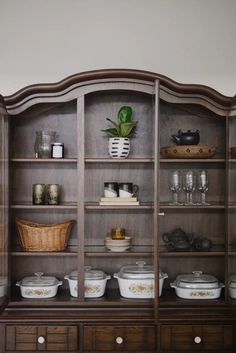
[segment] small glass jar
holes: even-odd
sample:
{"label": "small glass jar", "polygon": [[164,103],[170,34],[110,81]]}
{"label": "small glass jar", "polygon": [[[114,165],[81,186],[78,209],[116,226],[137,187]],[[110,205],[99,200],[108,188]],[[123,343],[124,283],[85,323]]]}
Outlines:
{"label": "small glass jar", "polygon": [[60,142],[55,142],[51,144],[51,157],[54,158],[64,158],[64,144]]}

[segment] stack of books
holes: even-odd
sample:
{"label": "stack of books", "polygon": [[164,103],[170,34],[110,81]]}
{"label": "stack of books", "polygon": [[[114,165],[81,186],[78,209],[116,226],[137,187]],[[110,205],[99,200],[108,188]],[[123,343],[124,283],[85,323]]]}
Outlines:
{"label": "stack of books", "polygon": [[102,197],[100,200],[99,205],[108,206],[115,206],[113,205],[120,206],[134,206],[139,205],[139,200],[138,202],[137,197],[122,197]]}

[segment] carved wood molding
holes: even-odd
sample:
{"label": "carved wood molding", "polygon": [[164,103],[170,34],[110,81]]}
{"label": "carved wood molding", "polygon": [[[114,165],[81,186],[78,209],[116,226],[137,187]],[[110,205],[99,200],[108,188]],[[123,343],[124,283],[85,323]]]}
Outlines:
{"label": "carved wood molding", "polygon": [[[79,73],[68,77],[55,83],[44,83],[31,85],[24,88],[11,95],[3,97],[7,109],[10,114],[19,106],[24,106],[25,102],[31,101],[31,105],[36,104],[39,100],[43,102],[47,97],[61,97],[68,94],[69,91],[81,87],[94,81],[114,80],[121,79],[143,81],[153,85],[157,79],[160,83],[160,90],[161,98],[170,102],[176,103],[182,100],[186,102],[200,104],[215,112],[220,115],[226,116],[236,108],[236,101],[235,97],[231,97],[225,96],[214,89],[207,86],[196,84],[187,84],[179,83],[163,75],[156,73],[141,70],[121,69],[103,69]],[[27,109],[27,104],[26,107],[21,109],[22,110]]]}

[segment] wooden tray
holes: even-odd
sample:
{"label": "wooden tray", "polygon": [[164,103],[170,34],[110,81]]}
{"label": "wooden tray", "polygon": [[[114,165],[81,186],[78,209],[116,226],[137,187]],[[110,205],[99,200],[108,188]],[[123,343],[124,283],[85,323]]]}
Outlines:
{"label": "wooden tray", "polygon": [[192,158],[200,158],[198,159],[205,158],[210,158],[214,156],[216,149],[213,145],[181,145],[177,146],[161,147],[161,153],[162,157],[167,158],[187,158],[185,159]]}

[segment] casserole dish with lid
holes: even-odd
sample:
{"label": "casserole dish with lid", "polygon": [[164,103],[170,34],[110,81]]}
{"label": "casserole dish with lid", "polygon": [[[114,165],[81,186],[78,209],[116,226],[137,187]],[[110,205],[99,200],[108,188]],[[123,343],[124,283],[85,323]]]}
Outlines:
{"label": "casserole dish with lid", "polygon": [[5,277],[1,276],[0,277],[0,298],[5,296],[7,291],[7,281]]}
{"label": "casserole dish with lid", "polygon": [[229,289],[229,294],[232,299],[236,299],[236,275],[232,275],[231,277],[230,275],[228,287]]}
{"label": "casserole dish with lid", "polygon": [[52,276],[43,276],[43,272],[38,272],[33,276],[25,277],[20,281],[18,281],[15,285],[20,287],[21,295],[22,297],[27,298],[50,298],[56,296],[57,292],[59,286],[62,285],[62,281],[59,281],[56,277]]}
{"label": "casserole dish with lid", "polygon": [[176,295],[184,299],[215,299],[220,297],[221,291],[224,285],[218,281],[216,277],[208,274],[203,274],[202,271],[194,271],[190,274],[186,274],[178,275],[173,283],[170,284],[171,287],[175,289]]}
{"label": "casserole dish with lid", "polygon": [[[143,261],[139,261],[134,265],[128,265],[121,267],[120,272],[113,275],[118,281],[119,288],[121,296],[126,298],[130,298],[145,299],[154,298],[154,273],[153,266],[147,264]],[[164,281],[164,279],[168,277],[167,274],[163,273],[160,270],[159,275],[159,296],[161,295]]]}
{"label": "casserole dish with lid", "polygon": [[[108,280],[112,277],[104,273],[102,270],[96,270],[89,266],[85,266],[84,281],[84,297],[87,298],[97,298],[103,296],[105,292],[107,280]],[[70,274],[65,276],[64,278],[68,280],[69,283],[70,295],[74,297],[78,297],[78,272],[75,270],[70,273]]]}

